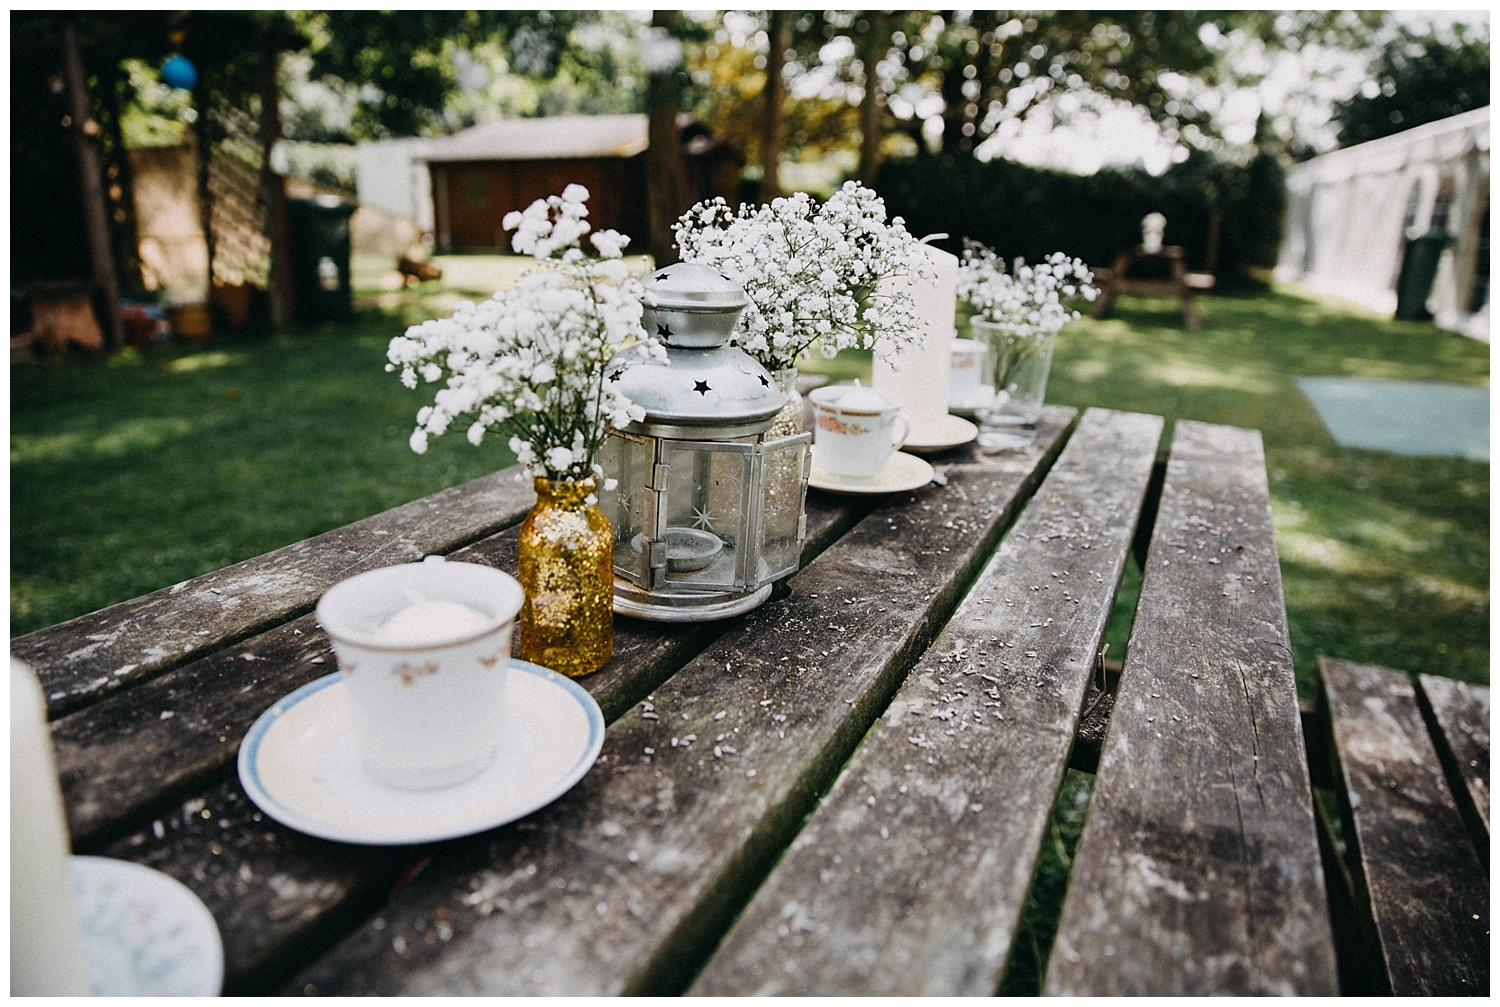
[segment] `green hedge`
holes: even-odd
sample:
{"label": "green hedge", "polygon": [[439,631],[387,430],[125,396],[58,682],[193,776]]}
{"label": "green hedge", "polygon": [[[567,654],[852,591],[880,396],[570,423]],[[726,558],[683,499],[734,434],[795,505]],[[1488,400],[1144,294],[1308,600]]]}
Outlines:
{"label": "green hedge", "polygon": [[1261,154],[1242,167],[1197,154],[1156,178],[1140,170],[1104,170],[1087,177],[1000,160],[983,163],[966,154],[923,153],[913,158],[884,162],[874,182],[890,213],[902,216],[913,235],[946,232],[950,238],[937,244],[957,253],[965,236],[982,242],[1006,257],[1022,256],[1031,262],[1059,249],[1096,266],[1109,266],[1118,253],[1141,243],[1140,219],[1154,210],[1167,216],[1165,243],[1183,246],[1190,269],[1210,267],[1211,220],[1216,212],[1220,216],[1217,256],[1212,268],[1227,287],[1255,283],[1255,272],[1273,267],[1281,237],[1286,204],[1283,169],[1273,155]]}

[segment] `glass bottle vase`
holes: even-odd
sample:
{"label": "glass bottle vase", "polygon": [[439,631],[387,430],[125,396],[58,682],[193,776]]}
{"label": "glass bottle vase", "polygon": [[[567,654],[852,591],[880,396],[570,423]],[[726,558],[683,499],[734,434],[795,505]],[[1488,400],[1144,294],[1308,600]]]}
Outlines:
{"label": "glass bottle vase", "polygon": [[518,623],[519,658],[573,677],[594,673],[608,661],[613,651],[613,535],[607,517],[594,499],[596,480],[554,481],[539,477],[534,479],[537,501],[519,529],[519,581],[526,595]]}
{"label": "glass bottle vase", "polygon": [[787,403],[775,418],[765,437],[769,440],[795,435],[803,432],[804,397],[798,390],[798,368],[794,365],[789,367],[773,370],[772,376],[777,388],[787,399]]}

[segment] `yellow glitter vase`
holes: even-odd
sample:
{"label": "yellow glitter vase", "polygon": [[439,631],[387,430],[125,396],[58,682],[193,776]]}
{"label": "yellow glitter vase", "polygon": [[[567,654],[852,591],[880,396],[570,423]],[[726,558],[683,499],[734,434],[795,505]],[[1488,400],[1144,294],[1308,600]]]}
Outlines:
{"label": "yellow glitter vase", "polygon": [[537,501],[519,530],[519,581],[526,595],[518,626],[519,658],[573,677],[589,674],[601,668],[612,655],[613,537],[608,519],[596,503],[588,501],[596,488],[595,480],[557,481],[535,478]]}

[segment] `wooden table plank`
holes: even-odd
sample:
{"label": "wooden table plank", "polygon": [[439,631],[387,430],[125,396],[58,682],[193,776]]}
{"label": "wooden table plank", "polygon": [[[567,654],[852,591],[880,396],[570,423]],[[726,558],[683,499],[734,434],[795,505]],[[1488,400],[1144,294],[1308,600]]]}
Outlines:
{"label": "wooden table plank", "polygon": [[[298,687],[337,669],[329,640],[309,614],[53,722],[52,731],[74,846],[84,850],[137,825],[139,820],[187,799],[234,763],[241,738],[265,709]],[[722,624],[656,625],[622,617],[617,620],[616,656],[587,682],[608,719],[614,719],[699,650],[722,629]],[[820,496],[808,508],[809,558],[870,509],[868,502]],[[450,554],[452,559],[486,564],[516,575],[518,564],[515,528]]]}
{"label": "wooden table plank", "polygon": [[512,467],[252,559],[12,640],[10,654],[31,666],[41,679],[51,719],[75,711],[148,679],[310,611],[325,589],[356,573],[433,554],[445,554],[519,521],[535,501],[530,481],[517,481],[519,467]]}
{"label": "wooden table plank", "polygon": [[1438,730],[1431,732],[1440,757],[1451,764],[1450,778],[1455,773],[1461,781],[1460,810],[1475,824],[1471,829],[1477,851],[1487,865],[1489,838],[1489,803],[1490,693],[1489,688],[1422,673],[1419,677],[1420,698],[1425,698]]}
{"label": "wooden table plank", "polygon": [[1093,410],[1086,414],[1061,457],[943,633],[915,669],[690,991],[702,995],[991,995],[999,984],[1077,725],[1081,705],[1132,539],[1162,428],[1161,417]]}
{"label": "wooden table plank", "polygon": [[1361,889],[1378,935],[1390,988],[1396,996],[1489,994],[1488,876],[1471,844],[1424,723],[1409,678],[1397,671],[1322,657],[1318,666],[1356,839],[1349,866],[1363,875]]}
{"label": "wooden table plank", "polygon": [[1043,990],[1060,995],[1335,994],[1335,965],[1270,513],[1260,433],[1181,420],[1176,430],[1120,685]]}
{"label": "wooden table plank", "polygon": [[[262,711],[295,687],[335,668],[328,641],[310,614],[221,653],[137,686],[52,724],[75,848],[141,862],[177,877],[203,898],[219,923],[225,942],[227,989],[252,993],[275,985],[346,931],[389,894],[396,873],[429,855],[419,847],[380,851],[311,839],[264,818],[244,795],[232,768],[240,739]],[[731,624],[723,623],[664,625],[617,617],[614,656],[603,670],[579,680],[613,721]],[[809,498],[805,562],[812,559],[873,508],[871,500],[818,494]],[[450,554],[452,558],[517,571],[516,532],[512,529]]]}
{"label": "wooden table plank", "polygon": [[453,846],[408,886],[403,896],[286,988],[334,993],[588,994],[674,991],[684,987],[815,800],[867,729],[988,556],[1018,499],[1057,449],[1073,411],[1048,409],[1034,450],[1022,455],[953,465],[946,484],[890,498],[792,579],[790,595],[750,613],[651,695],[653,720],[631,712],[609,728],[600,762],[571,793],[522,822]]}

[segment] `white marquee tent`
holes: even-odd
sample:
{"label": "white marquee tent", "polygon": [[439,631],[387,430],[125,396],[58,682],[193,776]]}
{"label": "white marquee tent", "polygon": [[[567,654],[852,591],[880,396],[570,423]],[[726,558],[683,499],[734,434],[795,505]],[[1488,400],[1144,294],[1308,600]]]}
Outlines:
{"label": "white marquee tent", "polygon": [[1441,229],[1453,237],[1442,256],[1428,305],[1438,325],[1488,341],[1489,263],[1488,240],[1489,182],[1489,107],[1485,107],[1313,158],[1290,169],[1287,182],[1289,199],[1287,226],[1276,271],[1277,279],[1300,281],[1317,290],[1352,300],[1383,313],[1396,310],[1397,286],[1405,238]]}

